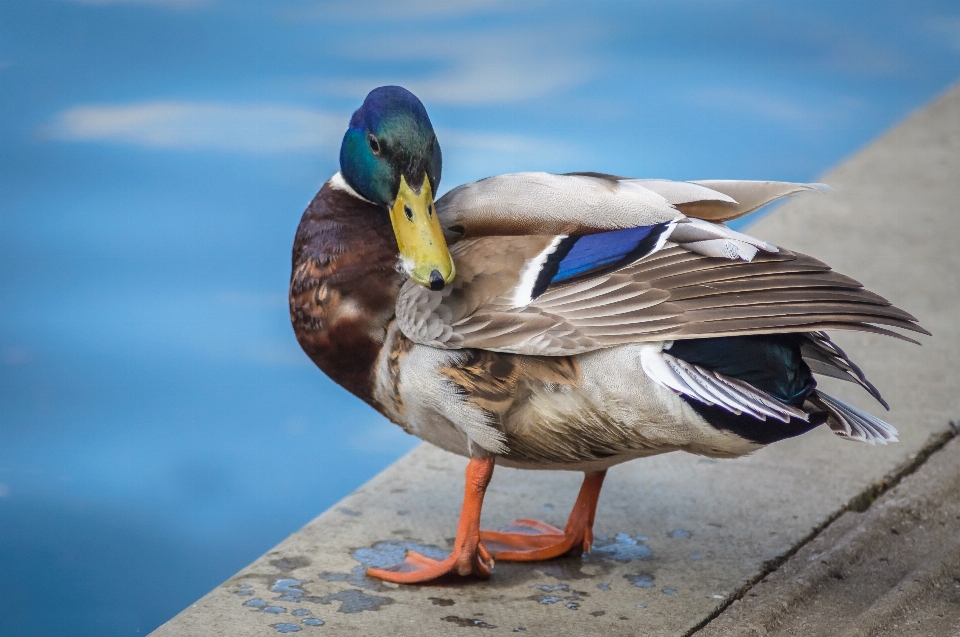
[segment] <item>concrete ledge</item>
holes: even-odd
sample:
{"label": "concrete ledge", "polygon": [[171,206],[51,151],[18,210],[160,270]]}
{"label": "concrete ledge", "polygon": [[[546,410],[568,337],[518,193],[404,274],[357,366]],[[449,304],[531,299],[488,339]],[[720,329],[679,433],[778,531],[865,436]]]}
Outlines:
{"label": "concrete ledge", "polygon": [[802,635],[809,637],[878,637],[882,635],[926,637],[957,635],[960,620],[960,439],[953,439],[895,488],[881,497],[866,512],[848,511],[788,561],[707,626],[697,637],[748,637]]}
{"label": "concrete ledge", "polygon": [[[901,444],[877,448],[843,442],[823,428],[737,460],[717,461],[677,453],[615,467],[608,476],[596,516],[597,548],[591,556],[530,565],[498,564],[491,581],[399,587],[364,578],[362,565],[398,563],[407,546],[445,552],[452,539],[459,511],[465,461],[428,446],[418,448],[160,628],[157,637],[218,634],[267,636],[287,632],[346,635],[455,635],[460,627],[548,635],[688,635],[706,626],[710,634],[726,634],[722,621],[727,608],[848,510],[859,508],[952,434],[949,421],[960,417],[960,235],[960,92],[957,88],[824,177],[838,192],[828,197],[809,197],[788,204],[753,227],[751,233],[820,258],[916,315],[934,335],[922,348],[874,335],[842,334],[837,338],[894,406],[887,419],[901,431]],[[562,527],[579,485],[580,474],[497,469],[484,508],[484,526],[491,529],[518,517],[539,517]],[[863,392],[839,383],[826,383],[831,393],[877,412]]]}

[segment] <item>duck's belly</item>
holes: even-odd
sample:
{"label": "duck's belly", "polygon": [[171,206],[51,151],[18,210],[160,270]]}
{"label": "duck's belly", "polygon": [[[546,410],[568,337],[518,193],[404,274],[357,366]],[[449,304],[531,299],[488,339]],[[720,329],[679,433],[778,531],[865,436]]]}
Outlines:
{"label": "duck's belly", "polygon": [[504,423],[511,452],[498,461],[505,465],[523,468],[597,470],[637,458],[678,450],[716,457],[733,457],[752,452],[760,446],[730,432],[720,430],[708,423],[677,394],[655,382],[644,372],[640,362],[641,349],[645,347],[662,348],[661,343],[618,346],[577,356],[582,381],[576,386],[545,385],[535,390],[509,414]]}
{"label": "duck's belly", "polygon": [[[718,457],[742,456],[761,446],[708,424],[675,393],[651,380],[640,365],[642,347],[662,347],[659,343],[625,345],[575,356],[578,372],[575,382],[551,382],[531,373],[518,377],[515,371],[510,382],[486,379],[469,352],[440,350],[411,343],[391,329],[384,349],[394,353],[378,373],[377,399],[384,413],[407,431],[443,449],[464,456],[494,456],[498,464],[524,469],[599,470],[636,458],[678,450]],[[483,352],[488,368],[534,369],[538,358]],[[490,363],[490,357],[503,357],[503,361]]]}

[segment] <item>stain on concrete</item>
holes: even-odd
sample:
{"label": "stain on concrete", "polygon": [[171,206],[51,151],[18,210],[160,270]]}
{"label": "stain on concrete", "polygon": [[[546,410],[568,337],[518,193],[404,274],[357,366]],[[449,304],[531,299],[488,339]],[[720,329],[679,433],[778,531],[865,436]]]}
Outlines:
{"label": "stain on concrete", "polygon": [[552,595],[547,596],[534,596],[533,598],[540,602],[538,603],[545,604],[552,604],[563,600],[564,598],[560,596]]}
{"label": "stain on concrete", "polygon": [[280,593],[280,597],[274,599],[284,601],[298,601],[302,596],[304,592],[300,588],[304,582],[296,579],[278,579],[269,589],[271,592]]}
{"label": "stain on concrete", "polygon": [[663,594],[672,595],[678,594],[676,589],[669,588],[665,588],[661,590]]}
{"label": "stain on concrete", "polygon": [[393,604],[394,600],[389,597],[370,595],[356,589],[349,589],[319,598],[319,603],[328,604],[337,601],[341,602],[340,606],[337,611],[343,613],[354,613],[366,611],[375,611],[386,605]]}
{"label": "stain on concrete", "polygon": [[288,623],[279,623],[275,624],[272,624],[269,626],[281,633],[287,633],[298,632],[302,630],[301,627],[296,624]]}
{"label": "stain on concrete", "polygon": [[464,618],[452,615],[441,618],[442,621],[453,623],[461,627],[471,627],[495,629],[497,626],[489,624],[482,620],[475,618]]}
{"label": "stain on concrete", "polygon": [[678,528],[671,531],[667,534],[668,537],[678,539],[687,539],[693,536],[690,531]]}
{"label": "stain on concrete", "polygon": [[599,617],[603,616],[607,613],[606,612],[602,610],[598,610],[600,611],[594,611],[588,614],[592,615],[590,616]]}
{"label": "stain on concrete", "polygon": [[593,576],[582,571],[583,561],[582,557],[578,556],[553,560],[549,563],[537,564],[534,568],[544,574],[559,580],[576,580],[589,578]]}
{"label": "stain on concrete", "polygon": [[279,593],[278,597],[274,598],[274,601],[282,601],[298,603],[303,602],[309,602],[316,603],[320,601],[320,597],[310,596],[305,594],[301,587],[307,582],[301,580],[286,578],[276,580],[274,584],[268,589],[272,592]]}
{"label": "stain on concrete", "polygon": [[602,582],[602,583],[597,584],[597,588],[601,590],[607,591],[611,590],[610,583],[606,582]]}
{"label": "stain on concrete", "polygon": [[370,547],[364,547],[356,549],[352,552],[352,557],[366,568],[387,568],[401,564],[404,560],[407,551],[415,551],[427,557],[438,560],[443,560],[448,556],[448,552],[434,545],[427,545],[412,541],[388,540],[375,543]]}
{"label": "stain on concrete", "polygon": [[651,575],[642,573],[640,574],[624,574],[623,577],[629,581],[635,586],[639,588],[652,588],[654,585],[654,577]]}
{"label": "stain on concrete", "polygon": [[243,606],[251,607],[257,609],[263,608],[267,606],[267,603],[263,600],[259,598],[255,598],[242,603]]}
{"label": "stain on concrete", "polygon": [[546,595],[534,595],[529,598],[542,604],[548,605],[560,602],[564,602],[565,607],[571,610],[578,610],[582,598],[590,595],[583,591],[571,590],[568,584],[560,584],[558,585],[537,585],[533,588],[552,594]]}
{"label": "stain on concrete", "polygon": [[431,558],[441,560],[446,558],[448,553],[436,546],[421,544],[413,541],[387,540],[375,544],[370,547],[362,547],[353,550],[351,556],[361,564],[354,567],[349,573],[333,572],[324,572],[317,574],[322,580],[333,582],[346,582],[357,588],[379,592],[389,588],[380,580],[366,575],[366,568],[389,568],[403,563],[407,550],[413,550]]}
{"label": "stain on concrete", "polygon": [[427,598],[432,602],[432,604],[437,606],[446,607],[451,606],[455,604],[454,600],[442,598],[434,597]]}
{"label": "stain on concrete", "polygon": [[644,542],[648,539],[644,536],[631,536],[623,533],[619,533],[611,540],[595,542],[592,552],[590,556],[595,558],[608,559],[619,562],[650,559],[653,555],[651,549]]}
{"label": "stain on concrete", "polygon": [[367,576],[365,567],[361,565],[353,568],[350,573],[338,573],[328,572],[320,573],[319,577],[324,580],[333,582],[344,581],[355,587],[367,590],[378,591],[386,590],[387,588],[381,580]]}
{"label": "stain on concrete", "polygon": [[308,558],[301,556],[293,556],[289,557],[285,557],[273,560],[269,563],[280,571],[286,572],[305,567],[311,564],[310,560]]}
{"label": "stain on concrete", "polygon": [[336,510],[344,514],[352,517],[356,517],[361,516],[362,512],[347,508],[348,507],[340,507]]}
{"label": "stain on concrete", "polygon": [[249,597],[255,595],[255,593],[252,586],[248,584],[241,584],[237,586],[235,594],[240,597]]}
{"label": "stain on concrete", "polygon": [[303,625],[314,626],[321,626],[325,624],[325,622],[318,618],[307,618],[302,621]]}
{"label": "stain on concrete", "polygon": [[[652,551],[645,543],[648,537],[639,535],[635,536],[620,533],[611,539],[604,536],[596,536],[592,552],[565,556],[542,563],[532,565],[533,569],[558,580],[576,580],[603,577],[615,568],[612,562],[624,563],[636,560],[647,560],[655,557]],[[495,576],[499,582],[515,584],[525,574],[530,573],[530,566],[518,563],[504,563],[498,564]],[[521,570],[514,572],[512,566],[516,566]],[[584,572],[584,566],[589,567],[589,572]],[[601,586],[601,590],[610,590]]]}
{"label": "stain on concrete", "polygon": [[287,612],[286,608],[278,606],[272,606],[267,606],[258,611],[270,614],[282,614]]}
{"label": "stain on concrete", "polygon": [[291,612],[291,614],[295,616],[307,616],[313,614],[309,611],[304,609],[297,609]]}

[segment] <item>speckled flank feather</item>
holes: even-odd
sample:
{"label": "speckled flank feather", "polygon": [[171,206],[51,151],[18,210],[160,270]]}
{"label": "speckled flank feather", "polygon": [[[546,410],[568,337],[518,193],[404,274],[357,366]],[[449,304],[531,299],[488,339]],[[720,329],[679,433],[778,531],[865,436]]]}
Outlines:
{"label": "speckled flank feather", "polygon": [[506,452],[505,437],[492,413],[470,400],[464,391],[448,376],[449,370],[457,368],[466,356],[465,352],[439,350],[412,343],[392,323],[387,332],[385,342],[372,374],[372,389],[373,403],[381,412],[408,432],[427,440],[440,447],[462,455]]}
{"label": "speckled flank feather", "polygon": [[392,326],[378,365],[375,399],[386,414],[404,429],[440,447],[461,455],[496,454],[498,464],[531,469],[557,468],[595,470],[634,458],[680,449],[720,457],[736,456],[758,447],[732,433],[719,431],[697,416],[673,391],[657,385],[641,370],[641,346],[625,346],[574,357],[545,357],[514,355],[481,350],[444,351],[413,344]]}

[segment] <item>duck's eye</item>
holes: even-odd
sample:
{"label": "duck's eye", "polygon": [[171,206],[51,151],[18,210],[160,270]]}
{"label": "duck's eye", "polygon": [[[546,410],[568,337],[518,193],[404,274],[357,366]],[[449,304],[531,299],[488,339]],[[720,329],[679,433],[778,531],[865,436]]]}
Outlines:
{"label": "duck's eye", "polygon": [[368,143],[371,149],[374,154],[379,155],[381,151],[380,141],[373,135],[369,134],[367,138]]}
{"label": "duck's eye", "polygon": [[428,208],[428,216],[432,217],[434,212],[434,206],[435,205],[431,204],[430,205]]}
{"label": "duck's eye", "polygon": [[406,218],[410,221],[413,221],[413,213],[412,209],[408,206],[404,206],[404,210]]}

